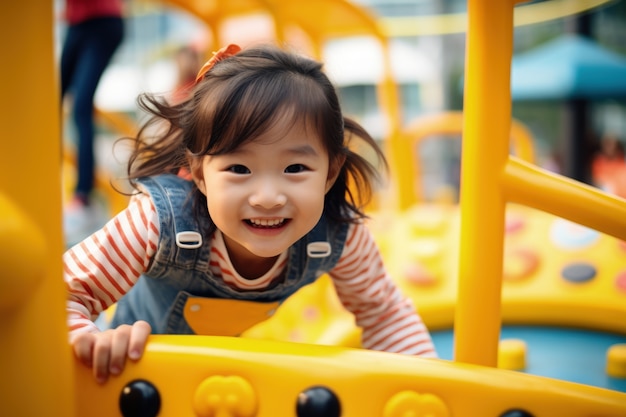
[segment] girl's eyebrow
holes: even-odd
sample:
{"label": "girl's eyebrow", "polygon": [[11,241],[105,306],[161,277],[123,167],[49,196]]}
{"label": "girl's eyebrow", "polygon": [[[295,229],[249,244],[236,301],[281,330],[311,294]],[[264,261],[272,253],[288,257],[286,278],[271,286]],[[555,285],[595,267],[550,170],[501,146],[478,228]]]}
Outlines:
{"label": "girl's eyebrow", "polygon": [[288,149],[288,152],[295,155],[310,156],[317,156],[318,154],[317,152],[312,146],[308,145],[303,145],[301,146],[300,146]]}
{"label": "girl's eyebrow", "polygon": [[[307,144],[307,145],[296,146],[292,148],[288,148],[284,153],[292,154],[295,156],[317,156],[318,153],[313,146]],[[254,152],[251,150],[240,147],[228,153],[231,155],[245,155],[247,154],[254,155]]]}

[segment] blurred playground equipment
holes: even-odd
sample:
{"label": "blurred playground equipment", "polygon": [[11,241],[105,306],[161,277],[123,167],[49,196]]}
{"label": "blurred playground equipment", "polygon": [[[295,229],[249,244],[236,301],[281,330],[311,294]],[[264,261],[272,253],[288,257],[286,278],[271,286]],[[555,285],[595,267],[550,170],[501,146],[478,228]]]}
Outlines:
{"label": "blurred playground equipment", "polygon": [[[6,139],[0,146],[0,242],[3,272],[0,282],[0,325],[4,334],[0,347],[2,416],[200,416],[243,417],[306,416],[387,417],[412,415],[451,416],[545,417],[554,415],[619,417],[626,415],[626,392],[497,368],[501,351],[512,352],[502,364],[513,370],[523,359],[524,344],[517,340],[500,343],[501,322],[547,323],[562,326],[583,326],[626,334],[624,266],[611,260],[622,257],[626,235],[626,201],[588,186],[542,170],[525,160],[523,147],[513,140],[516,156],[508,156],[512,132],[510,85],[514,0],[469,0],[467,18],[467,57],[464,112],[460,126],[463,136],[461,205],[431,206],[408,201],[404,210],[373,212],[382,251],[390,256],[390,272],[404,280],[405,290],[414,297],[426,321],[435,328],[454,326],[454,360],[433,360],[355,349],[350,322],[335,321],[335,309],[341,318],[340,308],[329,299],[327,310],[309,310],[306,298],[296,305],[312,318],[332,318],[338,336],[332,340],[324,325],[319,333],[300,334],[301,342],[314,336],[342,346],[318,346],[274,340],[204,336],[152,336],[143,359],[103,386],[98,386],[87,369],[74,361],[68,346],[62,281],[61,192],[59,133],[57,81],[53,69],[52,4],[39,0],[34,14],[33,1],[2,5],[0,32],[6,39],[21,38],[26,43],[4,42],[2,52],[15,66],[4,66],[0,84],[11,100],[3,101],[0,114]],[[626,344],[614,344],[607,353],[606,368],[611,378],[626,379]],[[277,6],[272,0],[187,3],[217,11],[222,4]],[[392,126],[390,140],[419,141],[420,133],[401,135],[401,125]],[[388,149],[392,161],[407,144],[395,141]],[[323,278],[312,296],[316,300],[326,293]],[[330,17],[332,9],[306,9]],[[393,173],[396,182],[413,180]],[[329,0],[305,4],[347,3]],[[545,255],[533,261],[533,251]],[[504,262],[510,254],[516,262]],[[417,257],[420,263],[406,265]],[[544,242],[542,232],[551,234]]]}

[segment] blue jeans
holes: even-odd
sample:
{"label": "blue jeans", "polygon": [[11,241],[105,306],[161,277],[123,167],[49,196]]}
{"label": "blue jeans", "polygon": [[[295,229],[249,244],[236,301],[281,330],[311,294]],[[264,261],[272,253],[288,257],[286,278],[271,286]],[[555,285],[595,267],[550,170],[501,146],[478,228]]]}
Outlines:
{"label": "blue jeans", "polygon": [[124,37],[124,26],[123,19],[119,17],[102,17],[88,20],[77,25],[69,25],[63,46],[61,61],[61,99],[70,91],[73,96],[73,108],[72,112],[78,135],[77,146],[77,183],[75,193],[87,198],[94,186],[95,168],[94,141],[95,134],[94,119],[94,98],[99,81],[103,73]]}

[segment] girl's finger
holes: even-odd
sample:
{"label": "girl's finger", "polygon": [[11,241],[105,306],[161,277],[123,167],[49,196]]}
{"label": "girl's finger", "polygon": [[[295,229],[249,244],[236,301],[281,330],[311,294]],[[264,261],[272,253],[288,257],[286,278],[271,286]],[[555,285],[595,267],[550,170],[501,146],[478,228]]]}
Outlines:
{"label": "girl's finger", "polygon": [[93,349],[95,342],[96,335],[89,333],[84,333],[76,336],[70,341],[74,354],[79,361],[84,365],[90,368],[92,367],[93,355]]}
{"label": "girl's finger", "polygon": [[127,325],[122,325],[113,331],[111,346],[111,354],[109,362],[109,372],[114,375],[118,375],[123,371],[125,364],[128,348],[131,332],[131,326]]}
{"label": "girl's finger", "polygon": [[151,328],[150,324],[144,321],[138,321],[133,324],[131,332],[130,339],[128,347],[128,357],[133,360],[138,360],[142,355],[145,349],[146,344],[149,336],[151,332]]}
{"label": "girl's finger", "polygon": [[97,334],[96,341],[93,351],[93,373],[98,383],[104,383],[108,379],[109,373],[109,363],[111,354],[111,350],[113,330],[109,330]]}

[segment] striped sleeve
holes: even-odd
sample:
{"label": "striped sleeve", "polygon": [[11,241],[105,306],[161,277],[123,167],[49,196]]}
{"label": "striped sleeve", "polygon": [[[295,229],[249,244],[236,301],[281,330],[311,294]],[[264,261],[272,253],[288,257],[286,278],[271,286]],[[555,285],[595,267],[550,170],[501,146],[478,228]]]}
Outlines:
{"label": "striped sleeve", "polygon": [[369,229],[362,223],[350,225],[345,246],[337,265],[329,273],[334,283],[340,301],[355,317],[356,323],[362,330],[362,344],[364,348],[383,351],[417,355],[425,357],[437,357],[430,334],[410,299],[402,294],[385,269],[379,250]]}
{"label": "striped sleeve", "polygon": [[120,299],[135,283],[139,277],[146,269],[157,248],[159,234],[158,217],[151,199],[147,194],[140,194],[132,198],[127,208],[112,219],[102,228],[78,244],[67,250],[63,255],[64,277],[68,295],[67,304],[68,320],[70,335],[85,332],[98,332],[94,321],[100,313]]}

